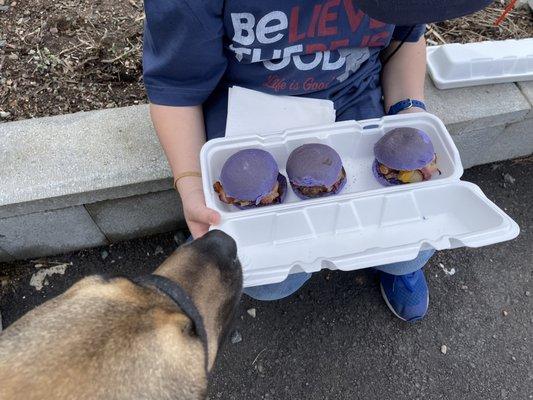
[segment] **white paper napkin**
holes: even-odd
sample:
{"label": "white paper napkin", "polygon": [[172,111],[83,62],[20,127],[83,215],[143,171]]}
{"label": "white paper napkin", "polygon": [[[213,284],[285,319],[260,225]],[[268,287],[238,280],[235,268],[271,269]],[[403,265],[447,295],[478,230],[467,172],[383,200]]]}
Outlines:
{"label": "white paper napkin", "polygon": [[321,125],[335,122],[335,109],[332,101],[291,96],[282,96],[272,95],[236,86],[229,88],[227,121],[226,128],[226,136],[239,136],[255,134],[260,135],[266,135],[279,132],[287,129]]}

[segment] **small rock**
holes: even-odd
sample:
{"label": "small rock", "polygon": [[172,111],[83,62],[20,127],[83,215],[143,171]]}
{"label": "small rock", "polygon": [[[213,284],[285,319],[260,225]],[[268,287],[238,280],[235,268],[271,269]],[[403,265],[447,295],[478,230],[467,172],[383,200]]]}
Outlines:
{"label": "small rock", "polygon": [[240,343],[242,340],[242,336],[239,331],[236,330],[232,333],[231,338],[231,343],[234,344]]}
{"label": "small rock", "polygon": [[442,354],[446,355],[447,354],[447,350],[448,350],[447,346],[443,344],[444,345],[442,345],[440,350]]}
{"label": "small rock", "polygon": [[51,267],[46,268],[42,268],[36,271],[31,277],[30,282],[29,281],[30,286],[34,287],[36,291],[41,291],[43,287],[49,285],[49,282],[48,278],[56,274],[60,275],[64,275],[68,267],[72,265],[71,263],[61,263],[63,264],[58,264]]}
{"label": "small rock", "polygon": [[504,310],[503,309],[502,313],[504,317],[508,316],[508,311]]}
{"label": "small rock", "polygon": [[530,291],[525,291],[525,294],[528,298],[530,295]]}
{"label": "small rock", "polygon": [[516,180],[516,179],[509,174],[508,173],[504,173],[503,176],[505,182],[510,184],[514,184]]}
{"label": "small rock", "polygon": [[26,10],[22,13],[26,16],[29,16],[31,14],[30,10]]}
{"label": "small rock", "polygon": [[443,270],[445,274],[449,276],[453,276],[456,272],[455,268],[448,269],[443,265],[445,264],[439,263],[439,267]]}
{"label": "small rock", "polygon": [[11,3],[11,7],[15,7],[17,4],[17,2],[15,1]]}
{"label": "small rock", "polygon": [[101,256],[102,260],[105,260],[109,255],[109,253],[105,250],[101,252]]}
{"label": "small rock", "polygon": [[0,48],[4,47],[6,43],[6,40],[2,40],[4,39],[0,40]]}
{"label": "small rock", "polygon": [[8,57],[8,59],[13,60],[17,60],[19,58],[18,54],[14,53],[11,53]]}
{"label": "small rock", "polygon": [[491,167],[493,171],[499,169],[501,166],[501,164],[493,164]]}
{"label": "small rock", "polygon": [[0,0],[0,6],[6,5],[5,4],[5,0]]}
{"label": "small rock", "polygon": [[54,27],[51,27],[50,30],[49,30],[51,34],[58,34],[59,31],[58,28]]}
{"label": "small rock", "polygon": [[464,290],[468,290],[468,286],[466,285],[461,285],[461,289]]}
{"label": "small rock", "polygon": [[175,242],[178,247],[185,243],[187,241],[188,237],[184,231],[178,231],[174,236],[174,240]]}
{"label": "small rock", "polygon": [[258,369],[259,373],[263,374],[265,371],[265,370],[262,364],[258,364],[257,367],[257,371]]}
{"label": "small rock", "polygon": [[248,309],[247,312],[252,318],[255,318],[256,316],[256,309],[254,308],[250,308],[252,309]]}
{"label": "small rock", "polygon": [[115,106],[115,104],[113,103],[108,103],[106,106],[106,108],[114,108]]}
{"label": "small rock", "polygon": [[4,111],[0,111],[0,118],[5,119],[5,118],[9,118],[11,115],[11,113],[9,112]]}
{"label": "small rock", "polygon": [[163,248],[160,246],[158,246],[155,248],[154,255],[162,254],[163,252]]}

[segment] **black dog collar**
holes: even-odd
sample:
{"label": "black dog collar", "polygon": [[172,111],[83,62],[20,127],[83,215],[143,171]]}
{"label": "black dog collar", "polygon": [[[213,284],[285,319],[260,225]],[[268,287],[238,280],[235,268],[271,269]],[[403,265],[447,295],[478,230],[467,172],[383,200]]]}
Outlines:
{"label": "black dog collar", "polygon": [[202,342],[205,354],[205,366],[206,376],[208,377],[209,373],[208,364],[208,359],[209,355],[208,350],[208,339],[202,317],[191,298],[181,286],[173,281],[160,275],[151,274],[130,279],[135,283],[144,287],[154,287],[167,296],[192,320],[196,333]]}

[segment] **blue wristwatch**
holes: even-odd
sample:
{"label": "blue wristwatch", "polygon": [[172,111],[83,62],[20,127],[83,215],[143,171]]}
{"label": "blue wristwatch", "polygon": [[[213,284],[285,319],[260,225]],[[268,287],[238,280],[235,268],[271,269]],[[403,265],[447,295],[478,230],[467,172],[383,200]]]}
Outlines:
{"label": "blue wristwatch", "polygon": [[388,112],[387,115],[395,115],[401,111],[414,107],[417,107],[426,110],[426,107],[423,101],[408,98],[400,101],[396,103],[390,107]]}

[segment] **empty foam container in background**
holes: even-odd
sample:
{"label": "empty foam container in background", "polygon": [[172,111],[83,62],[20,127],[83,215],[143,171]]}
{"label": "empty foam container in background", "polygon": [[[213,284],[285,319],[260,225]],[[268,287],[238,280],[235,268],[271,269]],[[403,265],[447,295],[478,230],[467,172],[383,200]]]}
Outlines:
{"label": "empty foam container in background", "polygon": [[519,39],[518,40],[488,41],[474,43],[460,44],[456,43],[427,47],[427,63],[429,73],[436,87],[440,89],[445,89],[496,83],[533,80],[533,38]]}

